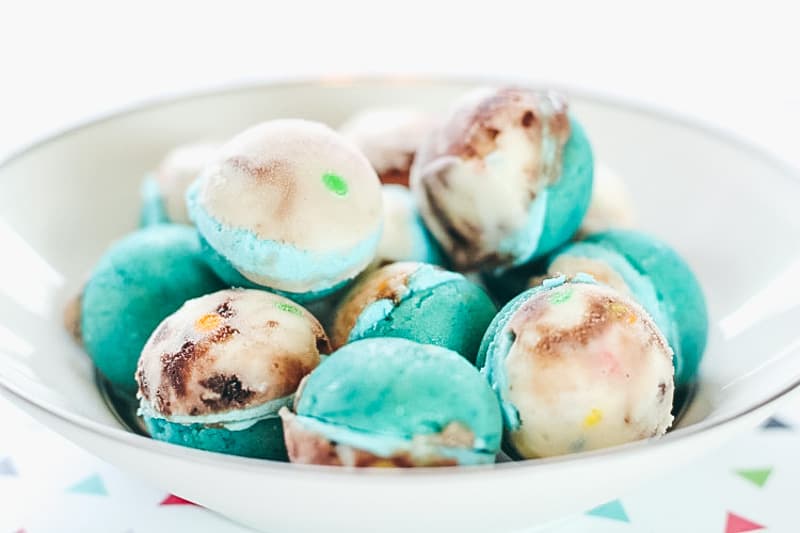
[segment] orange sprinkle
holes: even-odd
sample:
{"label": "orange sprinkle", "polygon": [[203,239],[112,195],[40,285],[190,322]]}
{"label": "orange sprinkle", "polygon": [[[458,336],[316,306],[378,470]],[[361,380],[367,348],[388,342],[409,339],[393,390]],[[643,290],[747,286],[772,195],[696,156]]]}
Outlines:
{"label": "orange sprinkle", "polygon": [[213,330],[217,328],[222,322],[222,318],[218,314],[214,313],[210,313],[202,316],[196,320],[195,325],[195,329],[201,332],[208,332]]}

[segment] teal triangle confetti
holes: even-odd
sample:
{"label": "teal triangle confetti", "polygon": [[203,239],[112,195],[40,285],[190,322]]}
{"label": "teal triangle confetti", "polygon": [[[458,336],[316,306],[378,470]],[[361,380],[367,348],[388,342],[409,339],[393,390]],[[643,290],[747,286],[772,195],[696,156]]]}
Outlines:
{"label": "teal triangle confetti", "polygon": [[784,422],[774,417],[770,417],[761,427],[763,429],[791,429],[791,426]]}
{"label": "teal triangle confetti", "polygon": [[5,458],[0,461],[0,475],[11,476],[17,476],[18,473],[15,466],[10,458]]}
{"label": "teal triangle confetti", "polygon": [[95,474],[71,486],[67,490],[67,492],[98,495],[108,495],[108,493],[102,479],[99,475]]}
{"label": "teal triangle confetti", "polygon": [[760,488],[764,486],[772,472],[772,468],[765,468],[761,469],[746,469],[736,470],[735,473],[744,479],[746,479]]}
{"label": "teal triangle confetti", "polygon": [[628,523],[630,521],[626,513],[622,504],[619,500],[614,500],[596,507],[586,512],[587,515],[605,518]]}

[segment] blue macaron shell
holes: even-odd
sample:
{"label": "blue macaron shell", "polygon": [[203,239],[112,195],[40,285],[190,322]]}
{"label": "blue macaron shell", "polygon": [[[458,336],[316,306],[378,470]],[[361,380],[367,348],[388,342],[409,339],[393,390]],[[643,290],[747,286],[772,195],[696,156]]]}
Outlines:
{"label": "blue macaron shell", "polygon": [[413,219],[411,233],[413,244],[413,248],[412,257],[402,258],[403,261],[414,261],[432,264],[442,266],[446,266],[448,262],[446,257],[433,236],[426,227],[418,212]]}
{"label": "blue macaron shell", "polygon": [[[594,168],[593,155],[590,143],[583,127],[576,119],[570,117],[570,136],[563,149],[562,162],[562,174],[556,182],[542,190],[534,200],[529,208],[528,222],[526,227],[503,240],[500,245],[500,251],[510,253],[514,258],[512,268],[524,265],[550,252],[570,239],[579,227],[588,209],[591,198]],[[508,269],[501,267],[500,272]]]}
{"label": "blue macaron shell", "polygon": [[[394,184],[386,184],[382,186],[385,194],[391,194],[388,200],[384,200],[384,210],[388,201],[402,201],[410,211],[408,218],[400,218],[385,222],[386,225],[399,222],[407,222],[406,229],[411,242],[411,249],[408,256],[403,256],[399,254],[391,254],[387,257],[380,257],[384,265],[390,262],[409,261],[427,263],[443,266],[447,265],[447,258],[435,239],[425,225],[420,213],[413,195],[407,187]],[[392,250],[383,250],[379,249],[379,254],[394,251]],[[385,226],[384,231],[388,231]]]}
{"label": "blue macaron shell", "polygon": [[[310,283],[314,288],[303,292],[280,292],[280,294],[293,294],[298,301],[309,301],[337,290],[349,279],[342,279],[342,274],[349,271],[356,265],[362,264],[366,266],[374,256],[381,233],[381,227],[350,249],[337,251],[315,252],[300,249],[290,244],[259,238],[254,232],[240,228],[228,227],[211,215],[197,200],[198,186],[197,182],[187,190],[187,204],[190,216],[208,245],[205,250],[215,250],[208,258],[209,263],[221,277],[231,285],[273,289],[250,281],[247,285],[242,283],[244,272],[297,282]],[[223,259],[228,267],[222,267],[219,259]]]}
{"label": "blue macaron shell", "polygon": [[472,363],[475,359],[482,337],[497,311],[491,299],[482,288],[459,274],[443,270],[430,265],[421,265],[408,279],[407,292],[398,303],[385,298],[372,303],[363,310],[349,336],[349,342],[365,338],[378,337],[398,337],[422,343],[444,347],[459,353]]}
{"label": "blue macaron shell", "polygon": [[200,240],[203,258],[220,279],[224,280],[226,284],[232,287],[265,290],[291,299],[302,304],[307,304],[319,301],[339,291],[348,285],[353,279],[346,279],[327,289],[318,291],[310,291],[302,293],[297,293],[278,290],[262,286],[247,279],[223,256],[212,247],[201,235]]}
{"label": "blue macaron shell", "polygon": [[545,215],[544,225],[536,252],[536,258],[550,252],[570,239],[578,229],[588,209],[592,194],[594,163],[592,148],[583,126],[575,119],[570,117],[571,135],[564,148],[562,177],[548,188],[548,208]]}
{"label": "blue macaron shell", "polygon": [[628,230],[611,230],[586,237],[586,242],[603,246],[625,257],[630,264],[641,274],[650,279],[657,292],[663,311],[675,324],[674,340],[670,339],[675,354],[676,366],[676,385],[681,386],[695,381],[700,363],[706,346],[708,334],[708,312],[702,289],[696,277],[684,259],[668,245],[644,233]]}
{"label": "blue macaron shell", "polygon": [[141,203],[139,226],[144,227],[157,224],[170,223],[171,221],[166,211],[158,183],[153,176],[146,176],[142,183],[140,190]]}
{"label": "blue macaron shell", "polygon": [[202,258],[197,233],[192,227],[174,224],[160,224],[134,232],[116,243],[103,255],[82,291],[80,327],[83,344],[97,367],[115,386],[130,392],[137,390],[134,374],[140,353],[151,333],[165,317],[176,311],[186,300],[216,291],[225,286],[208,267]]}
{"label": "blue macaron shell", "polygon": [[179,424],[159,418],[146,416],[143,418],[146,427],[152,438],[157,440],[188,447],[225,454],[282,461],[288,461],[281,422],[278,416],[262,420],[244,430],[233,431],[220,427],[208,426],[201,424]]}
{"label": "blue macaron shell", "polygon": [[458,354],[450,350],[397,338],[375,338],[358,341],[344,346],[324,361],[308,378],[296,407],[298,416],[313,418],[335,427],[342,427],[392,439],[410,439],[415,436],[439,433],[452,422],[459,422],[474,433],[476,448],[492,454],[499,450],[502,427],[501,417],[496,398],[486,382],[473,366]]}

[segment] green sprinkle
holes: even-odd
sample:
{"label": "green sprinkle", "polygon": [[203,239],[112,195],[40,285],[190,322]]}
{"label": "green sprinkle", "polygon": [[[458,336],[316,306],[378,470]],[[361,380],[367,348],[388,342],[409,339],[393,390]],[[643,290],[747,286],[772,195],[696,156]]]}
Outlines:
{"label": "green sprinkle", "polygon": [[275,304],[276,308],[282,311],[297,315],[302,317],[302,311],[298,307],[288,303],[279,302]]}
{"label": "green sprinkle", "polygon": [[339,175],[332,173],[326,173],[322,176],[322,180],[327,189],[339,196],[346,196],[348,192],[348,186],[346,181]]}
{"label": "green sprinkle", "polygon": [[563,303],[567,301],[571,298],[573,294],[573,288],[568,288],[568,289],[556,292],[551,295],[549,299],[550,303],[555,304],[559,304]]}

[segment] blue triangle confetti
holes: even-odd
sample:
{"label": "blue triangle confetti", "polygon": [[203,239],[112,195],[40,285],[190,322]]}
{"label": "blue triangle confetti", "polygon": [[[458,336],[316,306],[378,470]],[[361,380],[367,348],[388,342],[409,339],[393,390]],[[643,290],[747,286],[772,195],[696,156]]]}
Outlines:
{"label": "blue triangle confetti", "polygon": [[17,476],[18,474],[15,466],[10,458],[5,458],[0,461],[0,475],[11,476]]}
{"label": "blue triangle confetti", "polygon": [[790,425],[774,417],[770,417],[761,427],[763,429],[793,429]]}
{"label": "blue triangle confetti", "polygon": [[102,479],[99,475],[95,474],[67,488],[67,492],[108,496],[108,493]]}
{"label": "blue triangle confetti", "polygon": [[622,504],[619,500],[614,500],[596,507],[586,512],[587,515],[599,517],[617,521],[629,523],[630,521],[626,513]]}

